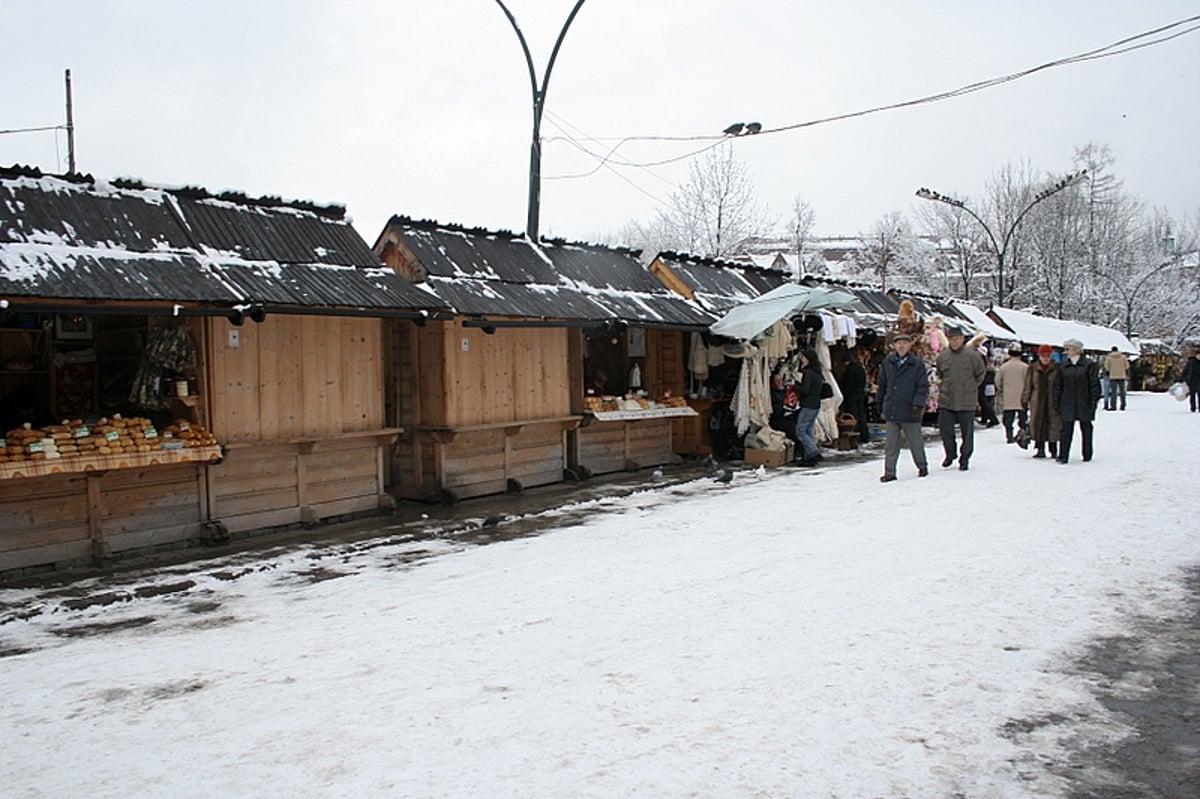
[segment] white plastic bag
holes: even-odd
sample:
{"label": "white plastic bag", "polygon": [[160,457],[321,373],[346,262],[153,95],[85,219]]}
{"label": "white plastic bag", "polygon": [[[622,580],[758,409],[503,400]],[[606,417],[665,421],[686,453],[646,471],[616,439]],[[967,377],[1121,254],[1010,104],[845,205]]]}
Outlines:
{"label": "white plastic bag", "polygon": [[1189,390],[1187,384],[1182,382],[1176,382],[1169,387],[1168,393],[1172,395],[1176,400],[1181,401],[1185,400],[1189,395]]}

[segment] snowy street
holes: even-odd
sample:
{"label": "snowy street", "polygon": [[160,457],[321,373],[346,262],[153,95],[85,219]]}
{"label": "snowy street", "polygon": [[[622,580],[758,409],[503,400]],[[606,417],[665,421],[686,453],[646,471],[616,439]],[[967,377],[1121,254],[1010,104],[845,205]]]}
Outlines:
{"label": "snowy street", "polygon": [[1064,465],[1004,443],[1003,428],[978,429],[970,472],[940,468],[941,445],[927,441],[931,475],[921,480],[903,450],[895,483],[881,484],[882,456],[815,469],[739,470],[728,487],[705,478],[544,512],[542,534],[478,546],[454,539],[417,540],[382,529],[377,540],[295,548],[254,557],[232,555],[76,583],[73,594],[113,601],[72,601],[52,587],[0,589],[0,793],[7,797],[403,796],[408,797],[779,797],[889,799],[1110,796],[1186,796],[1200,785],[1200,748],[1184,743],[1159,755],[1181,792],[1153,792],[1106,765],[1105,752],[1137,742],[1135,720],[1113,709],[1162,689],[1146,670],[1100,671],[1094,648],[1137,639],[1136,661],[1161,665],[1181,653],[1178,639],[1138,635],[1156,624],[1196,631],[1193,572],[1200,564],[1194,481],[1200,472],[1200,416],[1165,394],[1134,393],[1127,412],[1097,412],[1095,460]]}

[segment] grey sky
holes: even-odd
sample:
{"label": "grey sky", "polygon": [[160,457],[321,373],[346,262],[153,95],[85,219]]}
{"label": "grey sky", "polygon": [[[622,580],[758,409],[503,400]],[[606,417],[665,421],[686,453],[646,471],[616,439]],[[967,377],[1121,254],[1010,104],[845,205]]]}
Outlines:
{"label": "grey sky", "polygon": [[[64,119],[63,70],[73,70],[78,168],[104,179],[130,175],[155,184],[185,184],[345,204],[364,238],[372,243],[391,213],[517,232],[525,228],[531,107],[529,78],[518,41],[494,0],[351,0],[340,2],[129,0],[2,0],[6,67],[0,71],[0,130],[58,124]],[[543,125],[545,176],[592,172],[597,164],[566,137],[598,153],[621,137],[715,135],[732,122],[758,120],[769,129],[935,94],[1090,50],[1200,13],[1200,3],[1172,1],[956,2],[949,0],[803,3],[792,0],[587,0],[567,35],[552,75]],[[1200,210],[1196,130],[1200,130],[1200,38],[1200,32],[1123,55],[1052,69],[965,97],[735,142],[765,205],[782,220],[798,192],[816,209],[818,234],[855,234],[889,211],[910,211],[918,186],[975,198],[1000,165],[1027,162],[1039,172],[1069,172],[1074,148],[1092,142],[1110,146],[1127,191],[1178,216]],[[543,184],[542,234],[587,240],[653,214],[687,176],[687,160],[650,168],[600,169],[586,179],[548,180]],[[573,0],[510,0],[540,73]],[[29,163],[48,171],[66,170],[65,134],[0,135],[0,164]],[[615,156],[638,163],[676,158],[705,142],[629,142]]]}

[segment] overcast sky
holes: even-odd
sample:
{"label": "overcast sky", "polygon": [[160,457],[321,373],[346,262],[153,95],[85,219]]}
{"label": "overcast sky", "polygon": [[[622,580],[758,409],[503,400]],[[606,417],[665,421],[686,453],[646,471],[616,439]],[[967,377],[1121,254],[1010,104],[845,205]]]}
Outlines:
{"label": "overcast sky", "polygon": [[[525,230],[531,126],[530,79],[517,38],[494,0],[346,0],[334,2],[211,0],[0,0],[5,27],[4,69],[0,71],[0,130],[57,125],[65,121],[63,70],[72,69],[78,169],[100,178],[135,177],[154,184],[185,184],[345,205],[363,237],[372,244],[392,213],[494,229]],[[578,146],[604,153],[625,136],[717,136],[731,122],[759,120],[767,130],[928,96],[1079,54],[1200,14],[1200,3],[1165,0],[980,1],[945,0],[800,3],[793,0],[586,0],[568,32],[551,76],[543,125],[543,175],[593,174],[543,183],[541,233],[592,241],[634,220],[648,221],[688,177],[686,156],[710,141],[628,141],[604,168]],[[919,185],[973,199],[1001,165],[1027,163],[1041,174],[1070,172],[1074,149],[1090,142],[1110,146],[1126,190],[1179,217],[1199,210],[1200,31],[1120,55],[1050,69],[967,96],[789,131],[742,138],[734,144],[770,213],[785,221],[797,193],[813,205],[819,235],[854,235],[890,211],[911,211]],[[532,50],[538,80],[574,0],[508,0]],[[50,173],[66,170],[66,135],[62,131],[0,135],[0,164],[33,164]],[[678,160],[652,168],[615,164]]]}

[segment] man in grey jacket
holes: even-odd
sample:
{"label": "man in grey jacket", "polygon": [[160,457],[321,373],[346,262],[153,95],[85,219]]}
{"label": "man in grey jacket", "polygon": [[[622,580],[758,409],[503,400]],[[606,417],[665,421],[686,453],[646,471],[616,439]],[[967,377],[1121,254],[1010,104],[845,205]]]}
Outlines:
{"label": "man in grey jacket", "polygon": [[[945,454],[942,466],[948,469],[958,458],[960,471],[968,470],[973,448],[974,421],[979,389],[985,379],[986,369],[983,358],[977,350],[965,346],[965,332],[957,326],[948,326],[946,330],[949,347],[937,356],[936,369],[941,381],[939,396],[939,426]],[[956,424],[961,432],[961,448],[956,441]]]}

